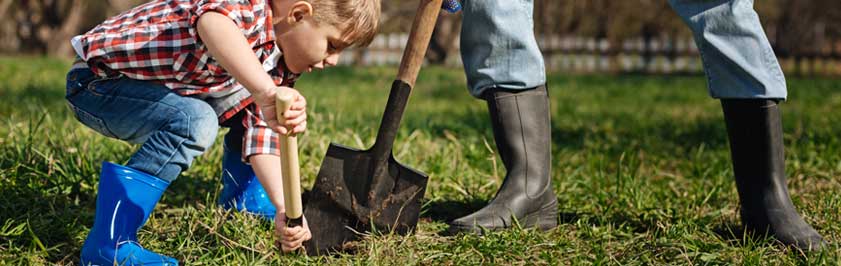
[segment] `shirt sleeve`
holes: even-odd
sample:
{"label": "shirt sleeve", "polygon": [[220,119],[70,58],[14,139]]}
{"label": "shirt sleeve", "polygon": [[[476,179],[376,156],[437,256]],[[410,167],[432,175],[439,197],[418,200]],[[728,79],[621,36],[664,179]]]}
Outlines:
{"label": "shirt sleeve", "polygon": [[280,155],[279,144],[279,135],[269,128],[267,124],[260,118],[263,116],[258,107],[254,104],[250,104],[244,111],[246,112],[242,122],[245,129],[245,133],[243,137],[243,152],[242,150],[243,161],[246,162],[249,156],[260,154],[267,154]]}
{"label": "shirt sleeve", "polygon": [[232,20],[243,32],[246,36],[251,35],[250,31],[254,29],[256,19],[254,7],[249,0],[201,0],[195,3],[191,11],[189,33],[196,39],[198,44],[204,46],[198,37],[197,30],[197,23],[199,18],[208,12],[215,12],[224,15]]}
{"label": "shirt sleeve", "polygon": [[[243,140],[242,160],[246,163],[249,156],[259,154],[269,154],[280,155],[279,144],[279,135],[269,128],[267,124],[263,119],[263,114],[256,105],[252,102],[245,107],[242,111],[246,113],[243,116],[242,124],[245,129]],[[299,74],[294,74],[286,70],[286,66],[283,63],[283,58],[273,59],[278,61],[277,65],[269,70],[268,73],[276,84],[283,86],[294,87],[295,83],[300,76]],[[238,87],[242,85],[237,83]]]}

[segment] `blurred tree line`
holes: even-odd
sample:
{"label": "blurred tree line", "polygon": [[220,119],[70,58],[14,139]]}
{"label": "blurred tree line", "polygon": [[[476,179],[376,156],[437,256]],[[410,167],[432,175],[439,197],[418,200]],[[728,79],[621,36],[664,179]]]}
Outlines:
{"label": "blurred tree line", "polygon": [[[538,36],[570,36],[595,38],[609,41],[611,49],[620,49],[622,41],[639,37],[644,40],[689,38],[691,34],[664,0],[535,0],[535,30]],[[145,1],[141,0],[0,0],[0,51],[7,53],[30,53],[63,56],[73,55],[68,40],[73,36],[84,32],[108,17]],[[827,56],[838,57],[841,52],[841,0],[762,0],[756,2],[755,7],[759,13],[766,31],[780,57],[804,57]],[[430,62],[443,62],[449,57],[457,54],[461,15],[442,12],[428,55]],[[383,0],[382,33],[406,32],[410,26],[417,5],[417,1],[395,0]]]}
{"label": "blurred tree line", "polygon": [[67,57],[72,55],[72,48],[69,41],[73,36],[87,31],[108,17],[146,1],[138,0],[0,0],[0,51],[7,53],[13,52]]}

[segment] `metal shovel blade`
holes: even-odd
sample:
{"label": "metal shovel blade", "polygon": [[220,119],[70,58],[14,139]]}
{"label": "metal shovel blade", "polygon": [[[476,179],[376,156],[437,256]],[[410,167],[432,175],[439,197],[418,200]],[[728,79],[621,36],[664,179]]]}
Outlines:
{"label": "metal shovel blade", "polygon": [[313,237],[304,243],[307,253],[311,255],[323,254],[342,249],[346,242],[357,239],[366,232],[378,232],[406,234],[412,231],[417,224],[421,206],[419,201],[425,192],[428,176],[396,161],[392,154],[392,149],[405,107],[423,61],[443,0],[421,0],[414,20],[396,79],[392,85],[391,90],[375,143],[369,150],[361,151],[331,143],[323,160],[312,191],[308,192],[304,211]]}
{"label": "metal shovel blade", "polygon": [[322,254],[343,249],[344,243],[358,239],[366,232],[378,232],[407,234],[416,226],[421,207],[420,200],[423,196],[428,179],[427,175],[395,161],[391,151],[402,114],[411,89],[407,84],[397,80],[393,85],[375,144],[369,150],[358,150],[333,143],[329,146],[312,190],[307,193],[304,214],[307,219],[313,238],[305,243],[308,255]]}
{"label": "metal shovel blade", "polygon": [[[344,244],[361,238],[367,232],[395,233],[404,235],[412,231],[417,224],[421,207],[420,200],[425,192],[428,176],[397,162],[391,156],[385,174],[373,178],[372,168],[368,167],[373,157],[371,150],[361,151],[331,143],[312,191],[308,192],[304,214],[307,218],[313,238],[304,244],[309,255],[318,255],[345,250]],[[369,203],[374,204],[363,204],[360,196],[369,194],[367,189],[360,185],[377,178],[385,178],[393,180],[394,185],[387,196]]]}

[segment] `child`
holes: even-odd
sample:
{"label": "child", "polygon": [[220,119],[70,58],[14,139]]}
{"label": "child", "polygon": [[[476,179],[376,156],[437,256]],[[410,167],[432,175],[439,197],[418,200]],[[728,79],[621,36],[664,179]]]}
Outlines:
{"label": "child", "polygon": [[[306,131],[306,101],[292,86],[299,73],[336,64],[342,49],[354,45],[367,46],[376,31],[379,14],[379,0],[154,0],[107,20],[87,33],[73,38],[72,43],[79,58],[68,74],[66,99],[80,122],[106,136],[142,144],[125,166],[104,162],[98,188],[96,218],[81,251],[81,265],[178,265],[176,260],[142,248],[137,241],[137,231],[146,221],[166,187],[213,143],[220,124],[242,126],[241,158],[250,163],[276,209],[276,232],[281,238],[282,250],[286,252],[299,248],[310,236],[308,227],[285,228],[277,142],[278,134],[296,134]],[[290,110],[284,113],[286,123],[278,124],[274,108],[274,95],[278,89],[292,92],[298,95]]]}

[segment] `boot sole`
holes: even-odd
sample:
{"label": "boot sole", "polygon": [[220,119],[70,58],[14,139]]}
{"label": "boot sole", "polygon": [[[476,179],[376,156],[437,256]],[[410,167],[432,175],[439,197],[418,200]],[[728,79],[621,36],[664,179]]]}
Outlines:
{"label": "boot sole", "polygon": [[[557,202],[555,202],[535,212],[528,214],[524,218],[517,220],[520,222],[520,226],[524,229],[536,228],[544,232],[555,228],[559,225],[558,221]],[[472,233],[481,235],[486,231],[500,231],[512,228],[513,224],[507,226],[491,227],[485,227],[469,225],[451,224],[447,231],[447,235],[454,235],[460,233]]]}

